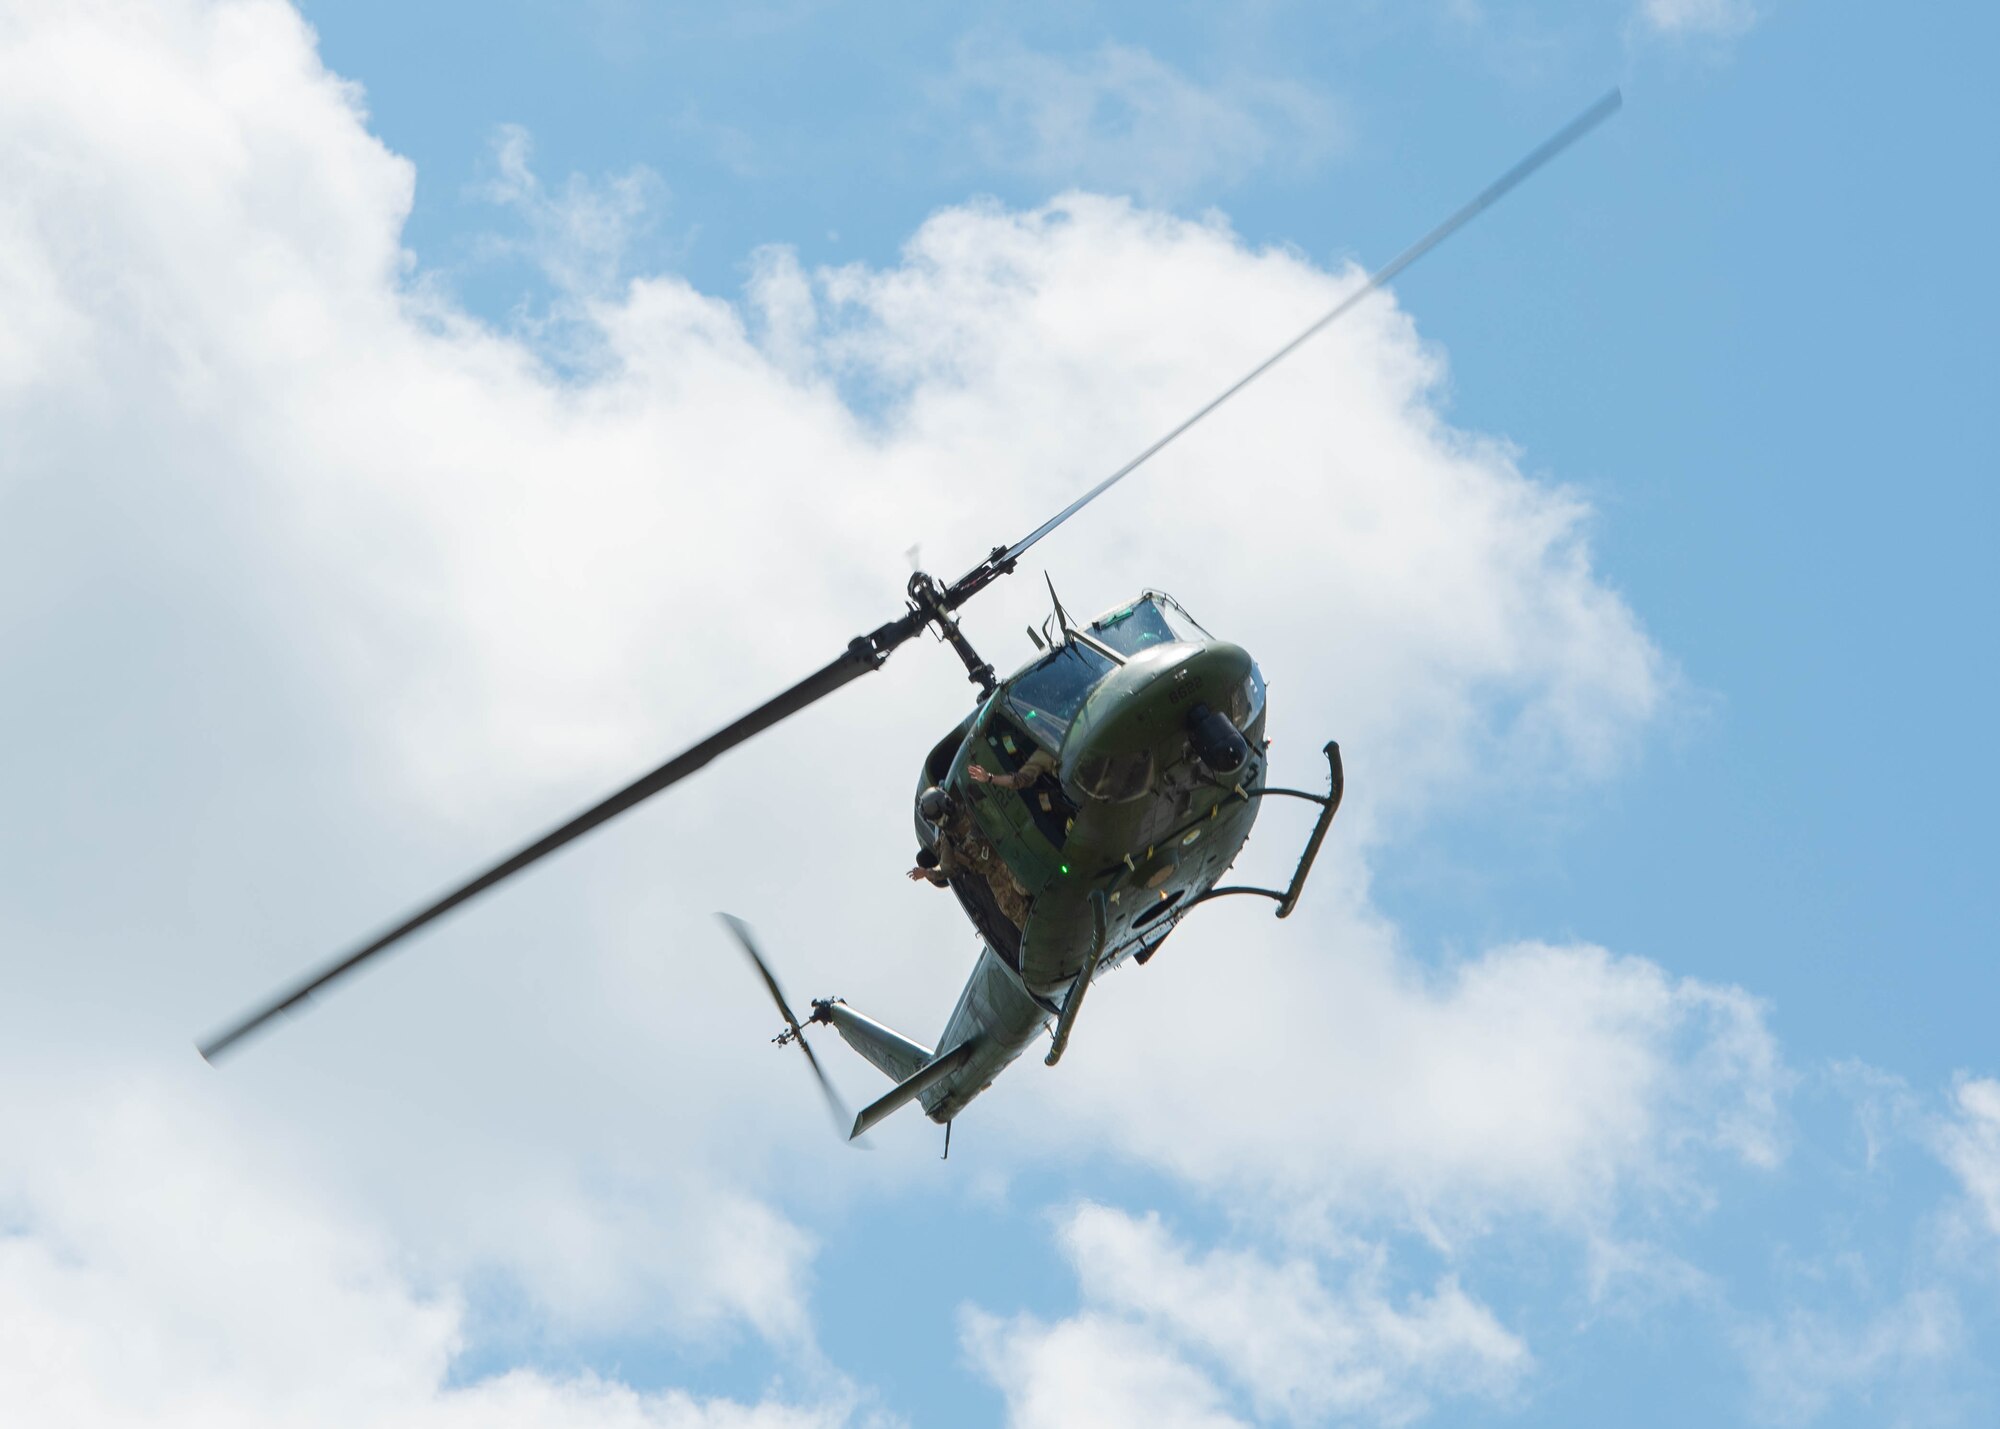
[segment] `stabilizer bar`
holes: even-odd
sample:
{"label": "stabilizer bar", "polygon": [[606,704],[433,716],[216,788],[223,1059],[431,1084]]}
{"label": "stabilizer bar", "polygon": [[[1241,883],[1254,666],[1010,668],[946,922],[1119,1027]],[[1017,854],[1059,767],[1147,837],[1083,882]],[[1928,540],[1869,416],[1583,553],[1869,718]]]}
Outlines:
{"label": "stabilizer bar", "polygon": [[972,1056],[976,1043],[969,1040],[928,1064],[900,1083],[888,1093],[862,1110],[857,1116],[849,1140],[858,1138],[880,1121],[962,1066]]}

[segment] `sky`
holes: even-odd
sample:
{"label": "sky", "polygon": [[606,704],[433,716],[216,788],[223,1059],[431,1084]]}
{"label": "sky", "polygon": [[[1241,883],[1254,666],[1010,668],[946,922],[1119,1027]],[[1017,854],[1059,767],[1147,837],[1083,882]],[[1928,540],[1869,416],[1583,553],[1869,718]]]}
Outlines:
{"label": "sky", "polygon": [[[0,1423],[569,1427],[1572,1424],[1990,1425],[2000,1413],[2000,980],[1993,949],[1994,468],[1980,414],[1995,385],[1990,11],[1768,0],[1194,6],[917,6],[0,0]],[[957,662],[928,643],[451,919],[216,1069],[192,1045],[266,992],[793,681],[899,611],[911,553],[948,578],[1032,527],[1226,385],[1612,84],[1618,118],[1045,542],[965,617],[988,659],[1020,662],[1052,581],[1078,612],[1164,587],[1265,670],[1278,782],[1318,785],[1325,739],[1345,750],[1348,798],[1295,917],[1225,900],[1094,992],[1060,1068],[1027,1055],[942,1138],[909,1112],[845,1149],[713,912],[747,918],[795,1000],[833,994],[923,1041],[936,1036],[977,947],[950,901],[904,881],[916,765],[971,699]],[[1267,811],[1238,871],[1282,880],[1309,826],[1299,810]],[[887,1085],[830,1039],[821,1052],[851,1104]]]}

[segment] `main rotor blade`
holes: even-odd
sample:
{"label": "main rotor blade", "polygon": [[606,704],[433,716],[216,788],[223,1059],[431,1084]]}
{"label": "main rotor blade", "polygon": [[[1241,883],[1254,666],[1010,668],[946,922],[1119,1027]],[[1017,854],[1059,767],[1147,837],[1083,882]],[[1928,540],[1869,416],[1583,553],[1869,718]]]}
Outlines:
{"label": "main rotor blade", "polygon": [[760,975],[792,1034],[792,1038],[804,1053],[819,1084],[835,1123],[836,1130],[845,1138],[850,1122],[849,1113],[803,1033],[803,1029],[791,1010],[773,973],[757,947],[748,925],[731,914],[718,912],[719,917],[731,931]]}
{"label": "main rotor blade", "polygon": [[990,558],[986,565],[993,568],[1007,565],[1129,474],[1366,297],[1387,284],[1621,107],[1623,94],[1614,87],[1454,213],[1367,278],[1360,287],[1265,360],[1026,537]]}
{"label": "main rotor blade", "polygon": [[197,1048],[211,1062],[270,1021],[441,916],[651,796],[698,771],[710,761],[874,669],[888,653],[922,625],[908,617],[853,642],[841,656],[771,700],[669,760],[405,919],[368,943],[332,961]]}

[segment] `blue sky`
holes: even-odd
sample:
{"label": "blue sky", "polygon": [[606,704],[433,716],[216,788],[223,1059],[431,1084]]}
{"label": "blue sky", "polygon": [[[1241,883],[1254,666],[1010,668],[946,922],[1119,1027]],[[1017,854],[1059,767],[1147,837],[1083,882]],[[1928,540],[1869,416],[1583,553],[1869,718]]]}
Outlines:
{"label": "blue sky", "polygon": [[[1965,5],[1895,15],[1807,0],[1511,6],[937,7],[304,4],[0,5],[0,684],[6,1050],[0,1054],[0,1417],[35,1423],[477,1424],[1990,1423],[2000,1402],[2000,1097],[1983,713],[1993,705],[1990,450],[1993,15]],[[947,573],[1037,521],[1272,347],[1612,83],[1622,115],[1044,550],[1074,607],[1161,584],[1265,664],[1283,774],[1304,783],[1324,737],[1348,747],[1351,803],[1299,920],[1215,909],[1142,973],[1106,980],[1059,1071],[1028,1057],[962,1120],[946,1164],[926,1123],[887,1126],[865,1158],[836,1147],[709,914],[726,905],[762,929],[795,997],[832,992],[927,1038],[964,973],[964,930],[902,883],[909,768],[963,703],[957,668],[924,650],[463,917],[218,1074],[187,1043],[253,995],[785,683],[894,611],[907,546]],[[1039,603],[1020,581],[972,619],[1000,664]],[[1271,816],[1244,866],[1277,875],[1300,831]]]}

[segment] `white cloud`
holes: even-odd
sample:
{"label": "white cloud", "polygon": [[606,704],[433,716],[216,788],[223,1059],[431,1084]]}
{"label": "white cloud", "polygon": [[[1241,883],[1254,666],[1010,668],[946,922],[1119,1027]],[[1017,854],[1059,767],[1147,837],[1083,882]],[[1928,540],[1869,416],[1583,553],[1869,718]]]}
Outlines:
{"label": "white cloud", "polygon": [[[1523,945],[1491,951],[1438,978],[1420,974],[1364,916],[1338,907],[1317,913],[1295,944],[1243,937],[1246,915],[1203,934],[1191,925],[1145,969],[1122,974],[1069,1054],[1080,1063],[1060,1088],[1038,1079],[1032,1114],[1050,1136],[1111,1145],[1240,1203],[1244,1196],[1301,1226],[1368,1216],[1421,1227],[1445,1244],[1482,1230],[1498,1215],[1528,1214],[1601,1236],[1629,1194],[1674,1198],[1698,1192],[1702,1158],[1715,1152],[1770,1166],[1783,1148],[1778,1102],[1786,1080],[1760,1008],[1741,992],[1668,978],[1656,965],[1587,948]],[[1170,1055],[1158,1055],[1162,1029],[1173,1029]]]}
{"label": "white cloud", "polygon": [[1009,1424],[1016,1429],[1090,1429],[1104,1425],[1146,1425],[1156,1429],[1236,1429],[1247,1422],[1228,1413],[1219,1389],[1206,1376],[1137,1326],[1087,1313],[1049,1326],[1027,1315],[1005,1321],[976,1310],[966,1313],[963,1330],[967,1349],[975,1365],[1007,1398]]}
{"label": "white cloud", "polygon": [[[546,694],[559,679],[634,650],[588,642],[589,624],[539,607],[523,565],[571,592],[592,556],[537,544],[631,540],[608,511],[564,521],[589,491],[595,434],[529,352],[404,292],[397,236],[411,197],[410,169],[365,133],[354,91],[319,68],[306,27],[282,4],[49,5],[11,14],[0,64],[0,273],[30,275],[39,314],[0,390],[0,499],[5,499],[9,625],[0,657],[44,699],[8,709],[9,732],[39,752],[15,807],[55,811],[36,834],[34,869],[6,890],[10,944],[46,955],[9,998],[4,1065],[25,1075],[94,1061],[172,1076],[196,1031],[418,888],[442,882],[555,802],[535,803],[538,764],[565,793],[649,736],[627,693],[557,712]],[[689,1335],[733,1323],[794,1345],[807,1337],[800,1281],[812,1244],[716,1158],[683,1155],[699,1125],[722,1137],[737,1108],[663,1095],[648,1053],[670,988],[648,984],[655,1022],[624,1069],[576,1067],[629,988],[606,989],[602,962],[528,972],[492,948],[441,1002],[421,994],[381,1060],[329,1042],[326,1061],[286,1064],[285,1039],[227,1077],[249,1111],[316,1127],[322,1159],[376,1183],[435,1275],[498,1268],[564,1322],[589,1326],[645,1308],[653,1325]],[[320,839],[370,802],[389,845],[431,852],[372,866],[357,828]],[[616,478],[636,483],[654,458],[647,439],[630,437]],[[664,629],[654,602],[679,589],[644,596],[635,620]],[[506,711],[485,731],[468,710]]]}
{"label": "white cloud", "polygon": [[464,1293],[456,1285],[412,1283],[397,1242],[355,1217],[324,1187],[298,1177],[196,1105],[141,1084],[108,1079],[49,1098],[8,1083],[0,1139],[0,1421],[58,1429],[132,1425],[309,1426],[394,1425],[401,1429],[829,1429],[865,1418],[852,1389],[821,1367],[814,1374],[811,1410],[773,1398],[749,1405],[672,1390],[641,1392],[594,1375],[554,1376],[526,1369],[463,1385],[449,1374],[464,1341]]}
{"label": "white cloud", "polygon": [[[1793,1311],[1780,1322],[1759,1322],[1737,1332],[1736,1343],[1751,1378],[1755,1409],[1762,1418],[1782,1424],[1810,1423],[1841,1398],[1858,1398],[1866,1404],[1876,1385],[1917,1373],[1950,1357],[1958,1350],[1963,1332],[1956,1299],[1946,1290],[1922,1287],[1856,1324],[1819,1309]],[[1896,1402],[1906,1401],[1899,1389]]]}
{"label": "white cloud", "polygon": [[1961,1195],[1951,1198],[1939,1227],[1950,1244],[1944,1255],[1955,1262],[1965,1246],[2000,1236],[2000,1079],[1961,1075],[1951,1089],[1947,1106],[1934,1107],[1902,1078],[1853,1060],[1835,1066],[1837,1085],[1854,1101],[1871,1171],[1884,1159],[1887,1149],[1900,1142],[1915,1143],[1942,1164],[1957,1181]]}
{"label": "white cloud", "polygon": [[1760,17],[1759,7],[1751,0],[1642,0],[1641,13],[1648,25],[1661,34],[1688,36],[1700,35],[1724,37],[1736,35],[1750,28]]}
{"label": "white cloud", "polygon": [[1955,1090],[1955,1114],[1942,1119],[1933,1137],[1939,1155],[1959,1180],[1979,1219],[1991,1233],[2000,1237],[2000,1081],[1983,1078],[1962,1079]]}
{"label": "white cloud", "polygon": [[940,93],[948,103],[974,116],[969,129],[982,159],[989,165],[1061,186],[1073,184],[1170,204],[1229,188],[1255,170],[1305,170],[1326,156],[1339,139],[1339,126],[1327,99],[1304,86],[1284,81],[1235,77],[1207,87],[1139,47],[1108,43],[1087,57],[1071,58],[1038,52],[1012,40],[966,40]]}
{"label": "white cloud", "polygon": [[1154,1217],[1137,1218],[1107,1207],[1086,1205],[1070,1214],[1061,1233],[1089,1311],[1123,1317],[1145,1330],[1148,1343],[1166,1342],[1217,1368],[1247,1397],[1260,1420],[1280,1417],[1300,1422],[1359,1416],[1387,1423],[1417,1418],[1437,1394],[1507,1396],[1531,1365],[1526,1346],[1447,1275],[1428,1294],[1390,1295],[1382,1251],[1371,1248],[1339,1266],[1297,1254],[1276,1260],[1244,1250],[1190,1251]]}
{"label": "white cloud", "polygon": [[1587,1240],[1586,1286],[1592,1311],[1603,1317],[1637,1322],[1659,1315],[1675,1302],[1714,1304],[1722,1299],[1718,1278],[1652,1241],[1599,1234]]}
{"label": "white cloud", "polygon": [[646,230],[665,197],[659,175],[641,165],[601,182],[574,174],[553,194],[544,185],[532,166],[533,139],[521,125],[502,125],[493,144],[493,176],[478,188],[483,197],[515,213],[526,229],[525,239],[491,241],[493,252],[521,254],[540,266],[560,293],[570,298],[608,296],[623,273],[632,244]]}
{"label": "white cloud", "polygon": [[[4,708],[12,809],[41,811],[0,906],[9,946],[34,950],[0,1014],[0,1070],[76,1095],[93,1063],[177,1089],[191,1036],[259,990],[794,679],[899,609],[904,551],[918,538],[947,574],[1040,519],[1228,382],[1359,280],[1201,225],[1082,195],[1025,214],[976,205],[937,214],[892,266],[810,274],[767,254],[746,312],[667,275],[576,284],[603,361],[570,381],[409,278],[410,167],[369,135],[356,91],[326,73],[297,14],[273,0],[15,6],[0,28],[0,562],[5,680],[39,697]],[[1506,946],[1432,975],[1369,907],[1367,854],[1442,804],[1612,771],[1665,703],[1672,673],[1590,561],[1584,503],[1523,476],[1505,446],[1450,427],[1436,409],[1444,362],[1388,299],[1370,302],[1038,551],[1078,610],[1166,583],[1270,673],[1280,780],[1315,783],[1320,739],[1338,733],[1349,755],[1350,800],[1300,918],[1279,927],[1221,905],[1094,998],[1059,1074],[1025,1063],[967,1116],[1002,1171],[1061,1142],[1158,1166],[1204,1191],[1254,1190],[1246,1215],[1386,1216],[1448,1238],[1516,1210],[1601,1226],[1631,1187],[1685,1191],[1713,1148],[1762,1164],[1778,1154],[1776,1052],[1751,999],[1589,947]],[[384,1394],[431,1396],[462,1321],[417,1291],[501,1276],[562,1334],[633,1325],[678,1338],[754,1333],[784,1354],[810,1354],[811,1215],[932,1158],[930,1136],[892,1125],[874,1158],[836,1152],[794,1060],[764,1052],[768,1008],[709,920],[718,905],[755,917],[796,996],[834,991],[925,1038],[943,1021],[969,946],[953,908],[902,883],[913,760],[966,706],[959,671],[920,644],[871,680],[448,925],[221,1074],[220,1114],[284,1135],[241,1187],[316,1181],[367,1228],[347,1314],[396,1326]],[[1222,139],[1160,182],[1202,184],[1271,140],[1256,104],[1218,110],[1162,81],[1132,153],[1211,124]],[[1408,1328],[1502,1351],[1508,1337],[1449,1281],[1394,1306],[1366,1286],[1321,1291],[1388,1347]],[[1158,1313],[1125,1290],[1114,1316],[983,1332],[1061,1360]],[[1044,602],[1031,575],[998,588],[966,617],[974,640],[1004,665]],[[64,1229],[77,1265],[106,1263],[130,1223],[170,1247],[185,1203]],[[41,1122],[21,1144],[91,1186],[174,1151],[145,1142],[114,1168]],[[63,1340],[91,1315],[174,1316],[154,1288],[124,1289],[94,1308],[19,1328]],[[55,1307],[86,1292],[40,1239],[14,1246]],[[1298,831],[1273,812],[1249,863],[1287,863]],[[219,1244],[253,1270],[283,1229]],[[1151,73],[1121,51],[1082,90]],[[1178,1275],[1224,1275],[1234,1264],[1179,1252]],[[1189,1370],[1190,1413],[1221,1416]]]}
{"label": "white cloud", "polygon": [[[1793,1285],[1780,1312],[1757,1317],[1723,1310],[1736,1321],[1730,1337],[1750,1383],[1749,1407],[1760,1421],[1805,1425],[1847,1409],[1900,1423],[1958,1422],[1967,1402],[1952,1381],[1962,1376],[1978,1323],[1960,1303],[1965,1286],[1983,1281],[1978,1250],[2000,1231],[2000,1082],[1962,1077],[1946,1109],[1938,1109],[1900,1077],[1850,1058],[1829,1065],[1822,1085],[1851,1108],[1859,1141],[1857,1165],[1832,1178],[1840,1194],[1833,1208],[1810,1212],[1790,1201],[1769,1250],[1774,1267]],[[1935,1157],[1958,1178],[1963,1194],[1927,1204],[1894,1194],[1903,1153],[1916,1147]],[[1746,1292],[1740,1269],[1720,1267],[1686,1289],[1721,1307]],[[1886,1255],[1869,1233],[1869,1221],[1885,1214],[1892,1228]],[[1827,1240],[1817,1253],[1810,1248],[1814,1223]],[[1926,1196],[1935,1177],[1927,1171],[1920,1183]]]}

